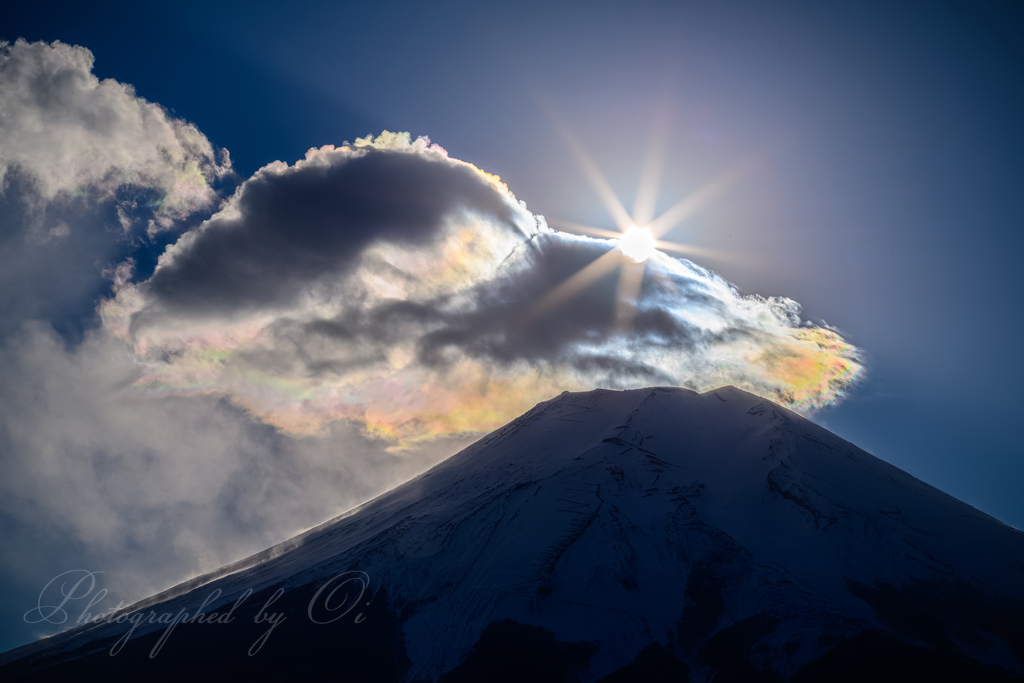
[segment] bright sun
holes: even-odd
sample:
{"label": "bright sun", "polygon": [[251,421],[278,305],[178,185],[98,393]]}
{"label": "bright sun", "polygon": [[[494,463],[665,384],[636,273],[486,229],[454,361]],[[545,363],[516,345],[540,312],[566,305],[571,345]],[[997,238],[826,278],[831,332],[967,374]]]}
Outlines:
{"label": "bright sun", "polygon": [[648,259],[656,250],[656,240],[649,229],[632,226],[625,231],[619,239],[619,247],[623,254],[631,261],[635,263],[641,263]]}
{"label": "bright sun", "polygon": [[661,250],[670,250],[689,256],[695,254],[723,259],[723,253],[691,245],[679,244],[661,239],[669,230],[688,218],[704,204],[715,197],[736,174],[737,169],[700,188],[660,215],[655,216],[660,159],[657,148],[652,147],[645,162],[634,210],[630,215],[572,132],[563,127],[562,132],[602,203],[613,218],[617,231],[547,218],[549,225],[569,233],[588,235],[610,241],[614,246],[542,296],[523,316],[522,320],[528,320],[567,301],[614,270],[619,270],[614,321],[618,329],[630,329],[647,267],[645,262]]}

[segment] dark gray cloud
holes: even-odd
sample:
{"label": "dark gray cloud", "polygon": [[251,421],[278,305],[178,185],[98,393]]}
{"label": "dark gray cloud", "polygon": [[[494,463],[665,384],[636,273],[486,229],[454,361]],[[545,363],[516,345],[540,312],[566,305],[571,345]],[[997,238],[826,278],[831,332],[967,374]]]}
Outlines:
{"label": "dark gray cloud", "polygon": [[415,339],[417,361],[426,367],[443,369],[467,356],[510,368],[521,361],[532,365],[569,367],[611,386],[637,381],[672,382],[672,377],[662,369],[627,356],[607,352],[608,343],[627,337],[630,344],[668,348],[681,354],[748,334],[740,320],[735,326],[711,333],[672,312],[673,306],[699,307],[727,317],[726,304],[710,293],[701,279],[671,272],[646,277],[638,294],[640,304],[626,329],[615,326],[620,271],[615,267],[588,284],[566,304],[538,311],[536,307],[546,294],[615,248],[605,241],[572,238],[561,233],[545,232],[524,241],[491,277],[464,291],[421,301],[390,300],[374,305],[352,298],[337,316],[301,321],[284,317],[271,324],[274,344],[246,356],[252,364],[313,376],[339,374],[385,361],[388,348]]}
{"label": "dark gray cloud", "polygon": [[434,238],[444,222],[460,212],[475,212],[517,231],[515,208],[478,170],[438,153],[376,148],[368,145],[357,148],[325,149],[311,153],[309,161],[290,167],[271,165],[244,183],[229,209],[216,216],[179,246],[142,289],[152,307],[169,313],[193,316],[231,315],[255,309],[286,307],[324,275],[344,276],[359,259],[364,248],[376,240],[424,245]]}
{"label": "dark gray cloud", "polygon": [[615,247],[604,241],[575,239],[556,233],[547,233],[530,242],[531,248],[522,250],[515,261],[494,279],[476,286],[471,303],[462,310],[452,311],[445,301],[433,301],[432,315],[420,313],[423,318],[443,321],[419,339],[418,352],[420,361],[429,365],[445,364],[446,349],[509,365],[518,361],[564,363],[583,371],[600,367],[615,377],[617,367],[625,378],[667,379],[666,373],[626,358],[615,358],[596,350],[616,337],[626,335],[633,344],[667,344],[684,353],[709,340],[700,330],[665,309],[651,305],[658,299],[671,298],[674,305],[714,305],[698,281],[676,277],[671,295],[661,281],[646,278],[637,297],[642,304],[627,329],[616,329],[615,320],[620,272],[614,267],[579,291],[571,300],[549,309],[535,309],[543,297]]}

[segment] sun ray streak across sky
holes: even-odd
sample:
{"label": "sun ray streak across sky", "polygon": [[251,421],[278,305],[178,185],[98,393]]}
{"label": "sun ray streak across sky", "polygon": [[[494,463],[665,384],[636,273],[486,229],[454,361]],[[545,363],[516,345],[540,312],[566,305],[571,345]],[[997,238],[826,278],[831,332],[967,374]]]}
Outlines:
{"label": "sun ray streak across sky", "polygon": [[609,230],[558,219],[547,219],[548,224],[565,232],[574,233],[581,233],[592,236],[608,239],[617,239],[621,237],[621,233]]}
{"label": "sun ray streak across sky", "polygon": [[711,248],[665,241],[656,239],[655,243],[658,249],[662,251],[673,251],[681,254],[685,256],[693,256],[707,258],[725,262],[738,263],[747,263],[749,260],[733,252]]}
{"label": "sun ray streak across sky", "polygon": [[746,170],[747,164],[740,164],[701,187],[649,223],[643,224],[657,238],[661,237],[674,227],[691,216],[708,203],[719,196],[736,178]]}
{"label": "sun ray streak across sky", "polygon": [[551,290],[522,316],[522,323],[527,324],[537,317],[566,302],[590,285],[619,266],[624,259],[619,249],[613,249],[604,254]]}
{"label": "sun ray streak across sky", "polygon": [[622,332],[628,332],[631,328],[636,311],[640,291],[646,269],[643,263],[634,263],[627,260],[621,264],[617,292],[615,315],[615,329]]}
{"label": "sun ray streak across sky", "polygon": [[654,219],[656,208],[657,198],[664,162],[664,153],[665,123],[663,119],[656,128],[655,134],[651,136],[641,173],[638,189],[634,203],[633,216],[636,225],[644,227]]}
{"label": "sun ray streak across sky", "polygon": [[634,225],[634,221],[627,211],[618,197],[574,133],[565,126],[561,125],[562,134],[584,172],[592,187],[620,230],[624,232]]}

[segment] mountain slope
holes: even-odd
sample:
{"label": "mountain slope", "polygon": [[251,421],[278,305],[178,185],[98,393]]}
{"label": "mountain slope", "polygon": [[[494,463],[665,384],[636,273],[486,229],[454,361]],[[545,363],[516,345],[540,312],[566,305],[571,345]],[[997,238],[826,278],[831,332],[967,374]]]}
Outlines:
{"label": "mountain slope", "polygon": [[[84,626],[8,653],[0,674],[44,677],[85,672],[176,676],[199,665],[222,671],[345,673],[350,680],[501,680],[498,671],[511,672],[509,680],[694,680],[886,680],[905,680],[910,673],[997,680],[1024,677],[1024,534],[931,487],[791,412],[728,386],[705,394],[667,388],[565,394],[544,403],[412,481],[294,540],[132,607],[138,613],[168,614],[225,611],[249,588],[231,624],[180,623],[168,636],[168,624],[142,624],[114,658],[108,653],[131,623]],[[269,628],[259,608],[281,590],[263,612],[287,615],[254,656],[246,654]],[[148,657],[164,635],[158,655]]]}

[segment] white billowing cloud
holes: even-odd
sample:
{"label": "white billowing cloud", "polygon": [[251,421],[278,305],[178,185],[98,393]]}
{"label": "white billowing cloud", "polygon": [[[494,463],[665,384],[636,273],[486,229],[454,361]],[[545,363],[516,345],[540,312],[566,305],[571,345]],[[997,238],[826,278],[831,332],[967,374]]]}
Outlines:
{"label": "white billowing cloud", "polygon": [[137,96],[132,86],[109,79],[99,80],[92,72],[94,57],[87,48],[60,43],[30,42],[20,39],[14,43],[0,42],[0,189],[6,175],[14,169],[31,177],[43,200],[90,191],[108,195],[122,185],[129,184],[158,190],[163,196],[149,229],[160,230],[179,218],[210,205],[218,198],[209,183],[231,171],[227,153],[217,154],[205,136],[192,124],[170,117],[164,108]]}

